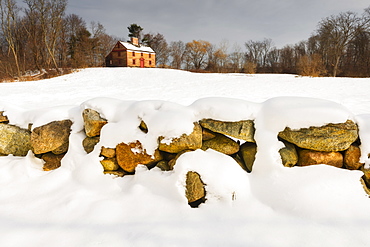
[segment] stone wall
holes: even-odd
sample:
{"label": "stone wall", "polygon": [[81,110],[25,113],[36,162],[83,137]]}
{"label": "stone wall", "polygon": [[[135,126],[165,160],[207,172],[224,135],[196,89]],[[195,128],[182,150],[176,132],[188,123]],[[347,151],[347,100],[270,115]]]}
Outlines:
{"label": "stone wall", "polygon": [[[157,167],[165,171],[172,170],[176,164],[176,160],[184,153],[198,149],[206,150],[211,149],[215,150],[231,157],[248,173],[253,172],[253,164],[259,147],[254,138],[255,129],[253,120],[246,120],[234,122],[220,121],[213,119],[203,119],[194,123],[193,131],[189,134],[185,134],[168,142],[162,142],[163,137],[158,135],[158,146],[153,155],[148,154],[139,140],[128,143],[120,142],[115,148],[103,146],[100,151],[101,163],[105,174],[112,174],[118,176],[134,175],[135,169],[139,164],[146,165],[149,169]],[[360,161],[361,152],[359,146],[361,142],[358,127],[353,121],[349,120],[343,123],[331,124],[319,127],[302,128],[297,130],[286,128],[278,134],[278,139],[286,146],[279,150],[282,165],[287,167],[325,164],[343,169],[360,170],[364,172],[362,182],[367,193],[369,193],[370,183],[370,173]],[[61,162],[69,147],[69,136],[71,132],[72,121],[68,119],[53,122],[31,129],[31,123],[29,129],[23,129],[12,124],[8,119],[5,112],[0,112],[0,155],[26,156],[29,151],[44,161],[44,171],[56,169],[61,166]],[[102,128],[109,122],[93,109],[85,109],[81,117],[84,123],[84,132],[86,137],[81,144],[87,153],[91,153],[99,142]],[[206,193],[200,175],[189,171],[186,181],[186,195],[190,206],[197,206],[205,200]],[[149,127],[143,120],[137,128],[144,133],[148,132]]]}

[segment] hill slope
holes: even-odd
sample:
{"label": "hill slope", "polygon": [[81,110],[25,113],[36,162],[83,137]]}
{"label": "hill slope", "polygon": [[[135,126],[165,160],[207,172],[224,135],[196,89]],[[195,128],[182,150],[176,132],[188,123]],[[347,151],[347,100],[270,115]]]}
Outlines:
{"label": "hill slope", "polygon": [[[77,73],[42,81],[0,84],[0,111],[5,111],[12,122],[24,127],[30,122],[38,126],[53,120],[76,116],[70,142],[70,149],[63,161],[61,168],[49,172],[41,171],[42,162],[30,153],[25,157],[0,156],[0,246],[197,246],[367,246],[370,242],[368,231],[370,226],[369,199],[365,195],[359,180],[362,172],[345,170],[322,165],[303,168],[281,169],[276,167],[277,162],[269,151],[260,154],[256,161],[259,168],[255,174],[247,174],[229,157],[211,150],[191,152],[181,157],[173,172],[163,172],[158,169],[148,170],[144,167],[138,167],[135,175],[118,178],[102,174],[98,149],[87,155],[80,146],[83,136],[77,115],[80,104],[98,107],[110,119],[119,120],[125,116],[119,116],[120,107],[126,105],[131,106],[133,101],[143,101],[138,111],[148,107],[159,112],[158,99],[163,108],[184,110],[185,123],[195,117],[191,113],[212,114],[227,119],[239,118],[249,108],[251,117],[257,119],[257,129],[264,133],[257,136],[261,149],[279,149],[279,144],[276,139],[276,132],[286,125],[293,126],[297,124],[321,124],[331,121],[340,121],[351,118],[363,121],[367,117],[356,115],[370,113],[370,79],[332,78],[306,78],[289,75],[199,74],[173,70],[155,69],[100,68],[83,70]],[[189,170],[199,171],[205,180],[209,194],[206,203],[195,209],[189,207],[184,196],[184,173]],[[312,109],[311,115],[298,111],[304,107]],[[313,97],[321,100],[309,99],[302,97]],[[114,140],[113,134],[107,139]],[[363,139],[365,145],[369,139]]]}
{"label": "hill slope", "polygon": [[293,96],[314,97],[331,100],[344,105],[356,114],[367,113],[370,105],[367,93],[370,89],[370,79],[348,78],[318,78],[298,77],[294,75],[264,74],[249,75],[245,74],[200,74],[183,71],[164,69],[107,68],[82,69],[80,72],[46,80],[16,83],[1,83],[0,101],[22,106],[34,107],[71,104],[79,104],[86,100],[97,97],[110,97],[125,100],[135,100],[154,99],[165,100],[186,105],[193,103],[196,99],[213,96],[236,98],[256,102],[261,102],[273,97],[282,96]]}

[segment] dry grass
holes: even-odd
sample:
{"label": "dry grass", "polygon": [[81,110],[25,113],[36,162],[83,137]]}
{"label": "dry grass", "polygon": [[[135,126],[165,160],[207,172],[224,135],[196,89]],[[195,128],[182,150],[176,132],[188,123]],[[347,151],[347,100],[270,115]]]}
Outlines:
{"label": "dry grass", "polygon": [[320,55],[316,54],[311,55],[310,57],[306,55],[301,57],[298,62],[297,66],[298,72],[299,75],[304,76],[316,77],[325,76],[327,73],[323,62]]}
{"label": "dry grass", "polygon": [[52,78],[71,73],[77,70],[69,68],[64,68],[57,71],[56,69],[52,69],[44,70],[36,74],[31,74],[31,73],[24,75],[19,78],[17,78],[5,77],[0,79],[0,83],[8,83],[20,81],[35,81],[39,80],[48,79]]}
{"label": "dry grass", "polygon": [[213,72],[201,69],[193,69],[189,70],[189,72],[196,73],[211,73]]}

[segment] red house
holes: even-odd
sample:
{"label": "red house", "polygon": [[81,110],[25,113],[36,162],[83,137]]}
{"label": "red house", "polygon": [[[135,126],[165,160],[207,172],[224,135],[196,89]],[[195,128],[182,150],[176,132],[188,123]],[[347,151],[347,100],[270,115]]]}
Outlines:
{"label": "red house", "polygon": [[155,53],[152,48],[139,44],[138,38],[131,38],[131,42],[126,42],[118,41],[110,53],[106,57],[106,67],[132,67],[151,68],[156,67]]}

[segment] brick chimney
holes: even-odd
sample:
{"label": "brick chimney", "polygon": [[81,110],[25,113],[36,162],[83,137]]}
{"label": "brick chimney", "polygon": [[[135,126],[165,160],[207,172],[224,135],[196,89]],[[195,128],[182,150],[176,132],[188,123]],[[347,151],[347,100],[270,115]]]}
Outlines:
{"label": "brick chimney", "polygon": [[139,44],[139,39],[136,37],[131,37],[131,43],[134,45],[138,46]]}

